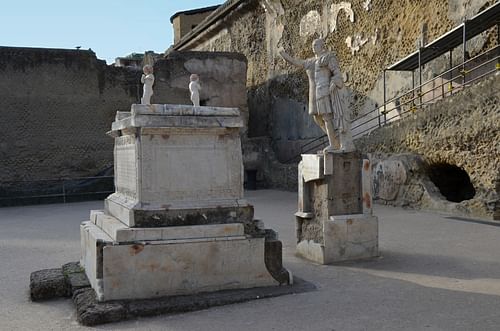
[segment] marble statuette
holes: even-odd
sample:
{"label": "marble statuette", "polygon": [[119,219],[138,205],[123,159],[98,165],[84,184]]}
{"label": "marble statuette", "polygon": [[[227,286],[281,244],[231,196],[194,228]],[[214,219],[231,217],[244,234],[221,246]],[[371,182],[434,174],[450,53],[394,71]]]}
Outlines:
{"label": "marble statuette", "polygon": [[199,76],[196,74],[191,74],[190,77],[190,82],[189,86],[190,94],[191,94],[190,98],[192,102],[195,107],[199,107],[200,105],[200,99],[199,90],[201,90],[201,87],[199,81]]}
{"label": "marble statuette", "polygon": [[150,65],[145,65],[143,68],[143,74],[141,77],[141,82],[143,85],[143,96],[141,99],[141,104],[145,104],[147,105],[151,104],[151,98],[153,94],[153,86],[155,78],[153,72],[153,67]]}

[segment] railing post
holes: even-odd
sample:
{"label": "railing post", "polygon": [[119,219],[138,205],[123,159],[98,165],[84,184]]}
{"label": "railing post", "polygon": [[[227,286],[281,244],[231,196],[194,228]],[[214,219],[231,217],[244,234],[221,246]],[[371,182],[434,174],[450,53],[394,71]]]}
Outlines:
{"label": "railing post", "polygon": [[386,105],[387,101],[386,94],[386,69],[384,69],[383,74],[383,95],[384,101],[383,99],[384,105],[383,104],[384,109],[383,113],[384,115],[384,125],[386,125],[387,115],[387,110]]}
{"label": "railing post", "polygon": [[444,79],[445,78],[441,77],[441,98],[444,99],[445,97],[445,86]]}
{"label": "railing post", "polygon": [[498,24],[497,22],[497,56],[498,56],[496,65],[496,69],[499,73],[500,71],[500,20]]}
{"label": "railing post", "polygon": [[465,89],[466,79],[466,74],[465,63],[467,60],[467,51],[466,42],[467,44],[466,35],[466,24],[467,20],[464,20],[463,25],[463,35],[462,33],[463,41],[463,62],[462,66],[463,84],[465,86],[463,86]]}
{"label": "railing post", "polygon": [[414,108],[415,104],[415,72],[416,71],[412,70],[412,101],[410,105],[410,110]]}
{"label": "railing post", "polygon": [[63,203],[66,203],[66,194],[65,185],[65,181],[63,178],[62,183],[62,187],[63,199]]}
{"label": "railing post", "polygon": [[453,72],[452,67],[453,69],[452,54],[452,50],[450,50],[449,55],[449,88],[450,96],[452,95],[453,91]]}
{"label": "railing post", "polygon": [[421,57],[421,53],[422,47],[419,47],[418,56],[419,75],[419,101],[420,103],[419,105],[421,108],[422,104],[422,68]]}

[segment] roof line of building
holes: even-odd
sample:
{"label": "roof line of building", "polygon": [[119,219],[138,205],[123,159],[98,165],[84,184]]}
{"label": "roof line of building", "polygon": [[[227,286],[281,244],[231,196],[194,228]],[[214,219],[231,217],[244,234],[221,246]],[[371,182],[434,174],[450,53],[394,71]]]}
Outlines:
{"label": "roof line of building", "polygon": [[216,5],[207,7],[200,8],[196,8],[196,9],[181,11],[177,12],[170,17],[170,22],[173,23],[173,20],[178,16],[183,14],[184,15],[192,15],[202,13],[209,11],[213,11],[220,7],[222,5]]}
{"label": "roof line of building", "polygon": [[223,4],[218,7],[215,11],[208,16],[199,24],[192,30],[188,33],[177,43],[173,45],[173,49],[177,50],[186,44],[197,36],[199,32],[206,29],[217,22],[222,18],[228,15],[232,10],[236,8],[241,4],[248,0],[228,0]]}

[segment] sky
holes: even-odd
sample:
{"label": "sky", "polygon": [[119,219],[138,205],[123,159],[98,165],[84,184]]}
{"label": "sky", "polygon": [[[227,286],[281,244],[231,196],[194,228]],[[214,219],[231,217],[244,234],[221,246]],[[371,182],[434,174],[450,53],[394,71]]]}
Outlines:
{"label": "sky", "polygon": [[84,49],[92,49],[96,54],[98,58],[106,60],[108,64],[113,63],[116,57],[124,56],[133,52],[142,53],[148,50],[152,50],[158,53],[163,53],[173,42],[173,29],[169,19],[175,12],[225,3],[223,0],[83,0],[6,0],[1,3],[0,20],[0,46],[38,47],[49,48],[63,48],[70,49],[80,46]]}

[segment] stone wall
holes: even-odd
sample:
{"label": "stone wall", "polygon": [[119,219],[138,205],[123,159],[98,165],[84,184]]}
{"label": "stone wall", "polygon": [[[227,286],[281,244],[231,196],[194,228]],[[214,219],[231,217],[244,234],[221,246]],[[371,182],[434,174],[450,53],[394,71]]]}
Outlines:
{"label": "stone wall", "polygon": [[[141,73],[139,69],[107,66],[105,62],[97,59],[91,51],[73,50],[0,47],[0,105],[3,110],[3,119],[0,123],[0,155],[3,160],[0,164],[0,204],[17,203],[13,200],[4,201],[6,197],[61,193],[61,178],[90,177],[105,173],[111,176],[113,161],[113,140],[106,135],[118,110],[129,111],[131,103],[136,103],[142,94]],[[156,78],[152,103],[191,104],[188,86],[190,73],[199,73],[202,87],[200,96],[202,106],[236,107],[241,110],[246,124],[248,120],[248,111],[246,93],[246,60],[243,55],[234,53],[174,52],[167,57],[157,60],[154,65]],[[250,163],[255,161],[253,154],[245,158]],[[242,131],[242,137],[245,142],[246,130]],[[32,182],[50,180],[36,185]],[[104,190],[94,186],[91,190]],[[17,181],[26,181],[25,185]]]}
{"label": "stone wall", "polygon": [[[356,141],[356,145],[361,151],[372,154],[372,164],[374,168],[375,196],[380,201],[391,204],[449,211],[455,213],[496,219],[500,218],[500,74],[485,80],[448,98],[417,111],[413,115],[374,131],[370,135]],[[461,170],[465,170],[473,187],[473,198],[459,202],[447,201],[446,187],[440,187],[440,182],[451,176],[450,180],[457,182]],[[455,189],[455,195],[468,187],[466,182]]]}
{"label": "stone wall", "polygon": [[201,87],[200,94],[200,105],[205,106],[232,107],[239,108],[245,121],[244,135],[248,120],[248,112],[246,90],[247,61],[243,55],[235,53],[211,52],[171,52],[165,58],[158,61],[154,64],[155,75],[154,94],[151,100],[152,103],[167,104],[192,104],[188,87],[190,75],[194,73],[199,75]]}
{"label": "stone wall", "polygon": [[184,35],[188,33],[198,25],[202,21],[208,16],[210,15],[213,10],[203,10],[198,12],[190,12],[190,11],[178,13],[178,15],[171,19],[173,25],[174,31],[174,42],[178,42]]}
{"label": "stone wall", "polygon": [[[348,2],[313,0],[309,1],[289,0],[254,0],[242,1],[239,7],[191,41],[182,45],[181,50],[235,51],[244,54],[248,60],[248,72],[247,81],[249,113],[249,137],[269,136],[279,161],[284,162],[298,154],[301,145],[322,133],[307,115],[307,79],[304,73],[284,62],[278,54],[278,48],[282,47],[294,57],[305,58],[312,56],[311,41],[321,35],[325,36],[327,47],[336,52],[348,86],[345,92],[346,102],[356,116],[371,110],[383,103],[382,69],[415,51],[419,40],[424,39],[429,42],[461,23],[464,17],[471,17],[496,1],[490,0],[479,0],[383,1],[359,0]],[[411,73],[388,73],[387,82],[387,97],[393,97],[397,92],[412,87]],[[495,32],[491,31],[468,43],[472,53],[496,43]],[[437,60],[425,68],[424,79],[431,77],[436,71],[445,68],[449,60],[445,57]],[[460,50],[454,53],[454,62],[461,59]]]}
{"label": "stone wall", "polygon": [[93,176],[111,166],[113,161],[113,141],[105,134],[109,129],[117,110],[129,110],[131,104],[137,100],[140,87],[137,83],[141,73],[121,68],[108,67],[105,62],[97,59],[92,51],[26,48],[0,47],[0,107],[2,111],[0,149],[0,182],[21,180],[26,181],[67,177]]}

